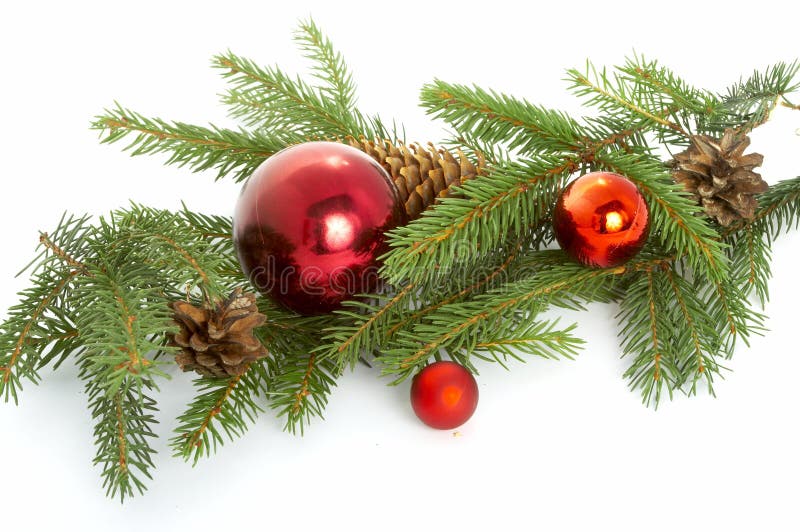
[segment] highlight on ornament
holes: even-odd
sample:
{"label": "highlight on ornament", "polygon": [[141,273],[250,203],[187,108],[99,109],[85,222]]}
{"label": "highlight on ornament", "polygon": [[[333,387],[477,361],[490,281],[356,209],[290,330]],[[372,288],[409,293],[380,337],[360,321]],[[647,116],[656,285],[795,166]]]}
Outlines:
{"label": "highlight on ornament", "polygon": [[[622,376],[648,406],[679,395],[713,394],[737,347],[765,330],[772,242],[800,223],[800,177],[758,174],[764,156],[750,149],[750,133],[777,112],[797,112],[798,63],[776,63],[743,78],[731,71],[732,84],[722,93],[692,86],[658,62],[634,55],[612,69],[567,70],[568,89],[588,105],[587,117],[574,116],[485,88],[433,80],[421,88],[421,107],[452,130],[439,144],[409,142],[398,122],[362,112],[356,104],[354,81],[343,59],[313,21],[301,22],[294,38],[314,69],[305,78],[225,52],[212,61],[229,86],[221,99],[242,128],[228,129],[152,118],[118,105],[106,110],[91,123],[104,144],[120,143],[133,155],[163,155],[164,163],[244,184],[237,203],[220,209],[234,216],[128,205],[97,220],[66,214],[54,230],[39,235],[39,247],[28,271],[30,285],[8,311],[0,331],[0,396],[18,402],[24,384],[40,382],[45,371],[76,363],[95,427],[94,460],[107,493],[122,500],[143,491],[152,475],[158,400],[181,370],[195,373],[195,395],[173,425],[170,444],[174,454],[194,463],[244,434],[268,410],[282,419],[288,432],[303,434],[323,412],[341,374],[360,365],[392,384],[409,384],[408,430],[422,430],[422,424],[447,431],[469,421],[477,409],[479,371],[493,362],[510,369],[529,358],[573,359],[585,342],[546,309],[578,309],[596,301],[616,307],[620,352],[629,365]],[[471,419],[468,430],[480,431],[480,418]]]}

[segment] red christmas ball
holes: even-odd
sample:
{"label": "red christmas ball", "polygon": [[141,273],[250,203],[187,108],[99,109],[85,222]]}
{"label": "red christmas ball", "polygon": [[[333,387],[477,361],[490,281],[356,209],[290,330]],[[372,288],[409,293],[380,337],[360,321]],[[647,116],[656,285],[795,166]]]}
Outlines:
{"label": "red christmas ball", "polygon": [[592,172],[571,182],[560,195],[554,211],[553,222],[556,239],[564,251],[583,264],[592,267],[610,267],[623,264],[639,252],[647,239],[649,228],[649,211],[642,195],[634,183],[621,175],[605,172]]}
{"label": "red christmas ball", "polygon": [[244,186],[236,207],[234,219],[234,242],[242,269],[256,288],[289,309],[305,315],[323,314],[339,307],[342,302],[355,294],[373,291],[378,283],[379,256],[386,251],[384,232],[406,221],[397,192],[386,171],[369,156],[352,147],[332,142],[310,142],[287,148],[269,158],[257,168]]}
{"label": "red christmas ball", "polygon": [[463,424],[472,416],[476,409],[479,395],[477,384],[472,374],[464,367],[452,361],[440,361],[431,364],[422,369],[413,379],[411,389],[411,403],[417,417],[429,426],[438,429],[453,429]]}

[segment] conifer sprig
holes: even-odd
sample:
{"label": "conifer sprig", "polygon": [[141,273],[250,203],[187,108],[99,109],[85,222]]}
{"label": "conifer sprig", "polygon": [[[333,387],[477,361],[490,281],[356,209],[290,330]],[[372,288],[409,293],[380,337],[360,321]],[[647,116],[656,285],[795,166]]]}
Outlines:
{"label": "conifer sprig", "polygon": [[[480,360],[506,364],[529,356],[571,359],[582,345],[573,328],[541,316],[550,307],[580,309],[590,300],[617,304],[621,350],[631,363],[624,376],[651,406],[679,391],[691,395],[705,388],[710,394],[737,342],[763,332],[763,315],[753,309],[750,293],[767,303],[772,240],[800,223],[800,178],[782,181],[760,196],[756,218],[722,228],[704,219],[693,201],[672,180],[667,167],[655,154],[688,144],[691,134],[719,135],[729,126],[744,134],[764,123],[778,104],[797,109],[788,98],[800,88],[798,63],[778,63],[718,93],[694,87],[659,63],[636,55],[613,69],[587,68],[566,73],[572,90],[594,108],[589,117],[577,117],[488,89],[436,80],[422,88],[422,108],[454,128],[449,143],[489,162],[488,172],[464,183],[414,221],[391,232],[383,270],[387,285],[377,294],[368,295],[327,316],[299,317],[263,297],[257,305],[268,321],[255,332],[272,357],[252,363],[245,375],[223,379],[197,379],[195,396],[180,417],[171,444],[176,455],[194,463],[245,432],[268,407],[284,418],[286,431],[303,433],[313,418],[321,417],[340,372],[371,355],[395,383],[411,376],[431,360],[447,356],[478,372]],[[132,204],[94,222],[86,217],[65,217],[54,232],[41,234],[30,283],[0,328],[0,397],[17,402],[23,379],[38,383],[41,367],[76,360],[85,384],[95,428],[96,458],[108,494],[124,499],[142,491],[152,472],[156,395],[171,354],[170,335],[174,328],[168,304],[182,297],[198,305],[248,285],[235,256],[230,217],[200,214],[185,207],[174,213]],[[226,52],[212,60],[230,85],[221,98],[244,128],[226,128],[149,118],[115,104],[92,122],[104,143],[124,142],[131,155],[166,154],[166,162],[243,182],[262,161],[283,148],[306,140],[402,140],[402,128],[358,109],[353,76],[329,40],[311,19],[301,22],[294,38],[311,65],[312,80]],[[551,211],[562,188],[573,175],[599,169],[624,174],[637,184],[649,204],[651,240],[637,258],[617,268],[591,270],[567,260],[562,252],[541,250],[552,242]]]}

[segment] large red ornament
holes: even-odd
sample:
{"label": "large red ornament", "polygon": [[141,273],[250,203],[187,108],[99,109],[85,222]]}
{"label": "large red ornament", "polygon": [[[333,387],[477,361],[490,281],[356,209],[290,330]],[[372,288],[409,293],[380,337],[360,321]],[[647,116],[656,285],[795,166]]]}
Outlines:
{"label": "large red ornament", "polygon": [[621,175],[605,172],[593,172],[580,177],[567,186],[558,199],[554,213],[553,222],[556,238],[562,249],[581,263],[593,267],[610,267],[623,264],[640,251],[646,241],[649,230],[649,214],[647,204],[635,184]]}
{"label": "large red ornament", "polygon": [[425,424],[437,429],[453,429],[465,423],[473,414],[477,407],[479,393],[476,381],[471,373],[464,367],[454,362],[448,361],[439,361],[426,366],[414,377],[411,388],[411,403],[415,413]]}
{"label": "large red ornament", "polygon": [[386,251],[384,232],[404,222],[405,216],[396,190],[385,170],[366,154],[354,148],[335,142],[310,142],[288,148],[272,156],[259,166],[246,184],[237,203],[234,220],[234,241],[243,271],[260,292],[270,295],[285,307],[305,315],[322,314],[338,308],[342,301],[356,294],[373,291],[378,283],[379,256]]}

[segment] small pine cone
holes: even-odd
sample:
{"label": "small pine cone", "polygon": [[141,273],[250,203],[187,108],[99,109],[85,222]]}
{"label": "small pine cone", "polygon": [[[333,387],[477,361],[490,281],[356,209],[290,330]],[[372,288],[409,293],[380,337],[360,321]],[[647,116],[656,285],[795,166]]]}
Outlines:
{"label": "small pine cone", "polygon": [[674,179],[692,193],[709,217],[715,219],[723,226],[727,226],[741,219],[750,220],[754,218],[758,206],[755,194],[767,191],[769,186],[754,169],[762,164],[763,156],[757,153],[743,154],[751,140],[746,136],[737,134],[731,129],[727,129],[720,140],[706,135],[692,135],[689,149],[675,155],[672,165]]}
{"label": "small pine cone", "polygon": [[390,175],[404,204],[409,221],[419,217],[423,211],[433,204],[440,198],[448,196],[451,186],[458,186],[476,176],[485,174],[485,159],[479,154],[476,166],[467,158],[461,150],[457,150],[458,159],[448,151],[442,148],[437,149],[431,144],[426,148],[414,143],[407,146],[405,144],[395,145],[387,140],[376,142],[364,139],[347,138],[348,144],[365,152],[383,166]]}
{"label": "small pine cone", "polygon": [[268,354],[265,348],[253,334],[253,329],[263,324],[267,317],[259,313],[255,301],[255,294],[242,292],[238,287],[226,300],[216,302],[213,306],[206,304],[201,307],[196,307],[185,301],[174,301],[170,305],[174,313],[174,319],[181,329],[173,337],[173,344],[182,348],[181,352],[176,355],[176,362],[183,371],[193,370],[202,375],[212,377],[225,377],[242,375],[247,369],[250,363]]}

